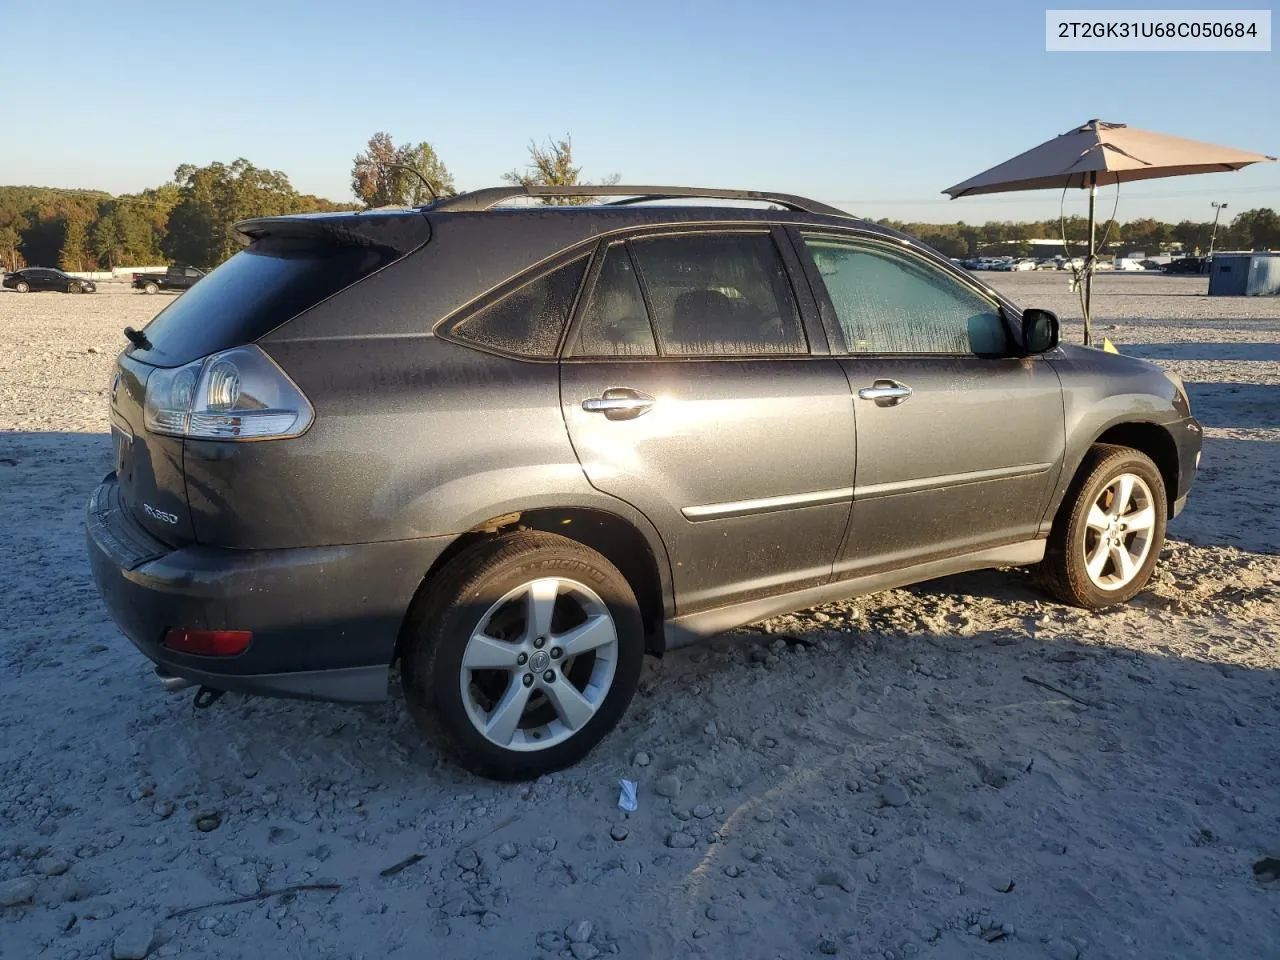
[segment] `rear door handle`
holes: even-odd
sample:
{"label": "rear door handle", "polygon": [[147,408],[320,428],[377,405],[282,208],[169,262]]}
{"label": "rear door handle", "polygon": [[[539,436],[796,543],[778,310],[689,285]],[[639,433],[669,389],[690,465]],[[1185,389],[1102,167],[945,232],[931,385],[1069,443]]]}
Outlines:
{"label": "rear door handle", "polygon": [[630,388],[611,388],[604,391],[601,397],[584,399],[581,404],[583,410],[587,412],[603,413],[609,420],[618,420],[633,419],[649,411],[656,402],[655,398]]}
{"label": "rear door handle", "polygon": [[889,379],[877,379],[872,386],[860,389],[857,394],[861,399],[874,401],[878,406],[885,407],[894,406],[904,402],[911,397],[913,390],[909,387],[897,381]]}

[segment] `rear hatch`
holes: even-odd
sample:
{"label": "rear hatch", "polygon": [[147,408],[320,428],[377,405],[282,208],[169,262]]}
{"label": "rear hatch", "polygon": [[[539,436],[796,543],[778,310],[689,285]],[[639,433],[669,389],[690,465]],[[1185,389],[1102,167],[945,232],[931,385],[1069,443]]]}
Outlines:
{"label": "rear hatch", "polygon": [[147,384],[157,369],[181,367],[216,353],[253,342],[303,312],[421,246],[431,236],[428,222],[420,212],[403,210],[258,219],[236,225],[247,246],[162,310],[141,332],[145,335],[121,354],[111,386],[111,425],[116,469],[123,504],[143,527],[167,544],[178,546],[195,541],[183,472],[183,438],[152,433],[144,425]]}

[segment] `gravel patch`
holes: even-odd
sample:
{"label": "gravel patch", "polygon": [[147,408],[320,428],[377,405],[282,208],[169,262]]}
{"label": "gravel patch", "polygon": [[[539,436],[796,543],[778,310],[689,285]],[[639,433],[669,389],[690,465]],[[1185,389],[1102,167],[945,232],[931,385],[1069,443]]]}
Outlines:
{"label": "gravel patch", "polygon": [[[1098,333],[1181,374],[1207,431],[1201,475],[1186,511],[1173,525],[1153,585],[1126,607],[1091,615],[1046,600],[1019,571],[973,573],[774,619],[646,664],[641,688],[620,728],[576,768],[532,784],[485,783],[446,763],[420,741],[397,698],[370,708],[226,696],[209,711],[159,689],[147,663],[108,621],[83,558],[82,511],[86,494],[110,469],[106,393],[124,325],[140,326],[167,301],[106,283],[94,297],[0,293],[0,565],[6,571],[0,665],[0,923],[13,956],[388,956],[779,956],[1238,957],[1274,955],[1280,910],[1271,863],[1280,855],[1280,728],[1280,299],[1207,299],[1205,279],[1102,275],[1097,284]],[[983,275],[1022,303],[1059,310],[1067,339],[1078,339],[1078,307],[1062,274]],[[624,817],[616,807],[619,778],[638,781],[640,810]]]}

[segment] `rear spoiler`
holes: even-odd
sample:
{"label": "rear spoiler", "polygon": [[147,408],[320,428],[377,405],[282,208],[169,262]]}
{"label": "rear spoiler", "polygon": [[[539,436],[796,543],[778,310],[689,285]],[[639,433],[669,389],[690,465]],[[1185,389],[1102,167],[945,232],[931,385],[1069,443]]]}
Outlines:
{"label": "rear spoiler", "polygon": [[238,240],[246,246],[277,240],[312,240],[346,245],[369,246],[389,249],[402,256],[419,248],[431,238],[431,228],[426,216],[418,210],[372,210],[361,213],[332,213],[254,218],[237,222],[233,227]]}

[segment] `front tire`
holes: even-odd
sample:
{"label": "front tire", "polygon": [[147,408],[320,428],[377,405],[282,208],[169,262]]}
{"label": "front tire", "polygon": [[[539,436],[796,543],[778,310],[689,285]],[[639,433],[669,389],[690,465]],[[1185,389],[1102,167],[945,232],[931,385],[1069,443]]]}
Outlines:
{"label": "front tire", "polygon": [[30,290],[30,286],[26,282],[20,281],[15,284],[15,291],[19,293],[28,293]]}
{"label": "front tire", "polygon": [[1037,572],[1041,586],[1060,600],[1089,610],[1127,602],[1147,585],[1155,566],[1163,543],[1168,516],[1166,492],[1161,474],[1151,459],[1136,449],[1097,443],[1086,456],[1060,508],[1046,548],[1045,558]]}
{"label": "front tire", "polygon": [[416,604],[407,623],[402,656],[402,681],[407,704],[419,728],[454,760],[475,774],[499,780],[526,780],[570,766],[584,757],[620,720],[638,685],[644,650],[643,623],[633,591],[624,577],[600,553],[560,536],[526,530],[464,549],[442,572]]}

